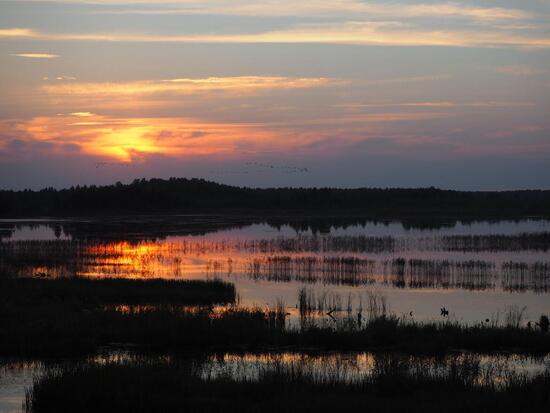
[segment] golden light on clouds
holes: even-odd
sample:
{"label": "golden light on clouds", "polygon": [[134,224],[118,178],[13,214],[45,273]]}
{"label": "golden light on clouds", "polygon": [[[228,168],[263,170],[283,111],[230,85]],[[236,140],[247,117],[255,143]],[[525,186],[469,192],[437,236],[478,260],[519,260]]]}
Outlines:
{"label": "golden light on clouds", "polygon": [[440,112],[418,113],[390,113],[364,114],[280,122],[260,123],[213,122],[187,118],[122,118],[96,115],[90,112],[75,112],[69,115],[59,115],[52,117],[38,117],[25,121],[0,125],[0,131],[13,136],[18,136],[28,144],[47,144],[46,153],[59,153],[67,148],[72,153],[78,152],[92,157],[119,162],[139,162],[151,155],[161,155],[183,159],[196,156],[221,157],[225,159],[237,159],[249,154],[272,152],[286,153],[295,152],[314,146],[320,142],[333,148],[346,146],[366,139],[365,130],[374,133],[381,128],[376,125],[444,118],[449,115]]}
{"label": "golden light on clouds", "polygon": [[[80,152],[84,154],[124,162],[139,161],[144,155],[157,154],[181,157],[209,155],[235,155],[245,146],[250,149],[261,148],[266,149],[284,145],[275,133],[256,126],[226,123],[210,123],[181,118],[116,118],[77,112],[71,116],[39,117],[23,122],[17,123],[15,130],[29,142],[40,142],[58,146],[71,145],[78,147]],[[78,121],[84,117],[87,121]]]}
{"label": "golden light on clouds", "polygon": [[33,59],[53,59],[58,58],[61,56],[55,54],[43,53],[20,53],[16,54],[12,54],[12,56],[17,57]]}
{"label": "golden light on clouds", "polygon": [[239,77],[214,77],[194,79],[184,78],[153,81],[151,80],[143,81],[108,83],[76,82],[44,85],[41,90],[52,95],[70,95],[99,97],[112,96],[150,95],[155,94],[189,94],[211,92],[220,92],[238,94],[252,94],[263,91],[282,89],[296,89],[311,88],[345,84],[346,82],[341,80],[324,78],[299,78],[252,76],[243,76]]}
{"label": "golden light on clouds", "polygon": [[90,117],[94,116],[94,114],[90,112],[73,112],[68,115],[79,117]]}
{"label": "golden light on clouds", "polygon": [[5,38],[12,38],[31,37],[35,37],[37,33],[30,29],[24,28],[0,28],[0,38],[4,37]]}

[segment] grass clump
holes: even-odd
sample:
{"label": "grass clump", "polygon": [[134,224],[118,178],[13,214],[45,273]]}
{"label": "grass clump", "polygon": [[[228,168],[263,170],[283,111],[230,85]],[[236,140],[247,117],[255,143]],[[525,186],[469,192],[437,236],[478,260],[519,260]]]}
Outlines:
{"label": "grass clump", "polygon": [[[5,278],[0,280],[0,355],[63,355],[84,353],[95,351],[98,345],[109,341],[118,335],[117,331],[110,331],[111,327],[121,331],[128,330],[123,321],[132,319],[134,312],[124,315],[115,308],[118,304],[147,305],[149,309],[159,309],[158,316],[183,311],[183,306],[204,306],[209,307],[215,304],[234,303],[236,296],[234,285],[219,280],[203,281],[188,280],[182,281],[151,280],[97,279],[37,279],[25,278],[21,279]],[[162,322],[159,326],[143,324],[150,321],[145,313],[142,317],[143,334],[167,324]]]}
{"label": "grass clump", "polygon": [[74,305],[84,308],[90,308],[106,304],[163,304],[204,305],[233,303],[237,295],[233,284],[219,280],[181,280],[104,278],[94,279],[79,277],[53,279],[21,278],[0,279],[3,300],[12,301],[21,304],[32,305],[34,303],[43,305],[69,301]]}

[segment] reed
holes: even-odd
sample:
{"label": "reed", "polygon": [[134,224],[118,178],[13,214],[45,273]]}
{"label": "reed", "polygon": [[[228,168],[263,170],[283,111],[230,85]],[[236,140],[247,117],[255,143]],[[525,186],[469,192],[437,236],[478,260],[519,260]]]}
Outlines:
{"label": "reed", "polygon": [[[374,284],[380,281],[398,288],[458,288],[470,290],[481,290],[502,288],[508,291],[531,291],[542,293],[550,291],[550,264],[546,262],[531,263],[511,261],[500,264],[490,261],[477,260],[455,261],[396,257],[390,260],[359,256],[367,251],[375,251],[367,245],[379,243],[382,250],[386,249],[387,238],[357,236],[310,236],[301,235],[292,238],[284,237],[268,240],[238,240],[158,242],[154,243],[144,241],[114,242],[88,240],[26,241],[0,242],[0,276],[32,276],[46,278],[85,276],[163,278],[180,278],[186,274],[185,259],[192,257],[207,262],[201,270],[206,277],[220,277],[228,274],[244,272],[253,279],[277,282],[297,282],[311,284],[362,286]],[[391,251],[410,250],[469,250],[475,247],[482,251],[508,243],[518,246],[544,245],[544,237],[540,234],[521,234],[512,236],[462,236],[440,237],[412,239],[393,238]],[[251,258],[235,258],[232,253],[252,252]],[[221,254],[223,258],[209,258],[208,254]]]}
{"label": "reed", "polygon": [[344,367],[337,367],[320,375],[303,363],[275,364],[261,371],[257,378],[237,380],[227,375],[203,376],[200,361],[135,360],[102,364],[86,363],[50,371],[36,379],[27,393],[24,409],[27,413],[102,412],[156,412],[175,411],[226,412],[332,412],[338,409],[383,411],[440,412],[442,407],[451,412],[475,411],[514,412],[519,411],[540,412],[547,411],[550,405],[547,389],[550,384],[550,373],[546,372],[532,377],[510,374],[498,387],[489,370],[482,381],[478,361],[475,357],[452,360],[439,368],[439,374],[433,374],[429,363],[416,363],[406,358],[388,354],[376,356],[373,374],[363,376],[354,382],[342,380],[345,375]]}

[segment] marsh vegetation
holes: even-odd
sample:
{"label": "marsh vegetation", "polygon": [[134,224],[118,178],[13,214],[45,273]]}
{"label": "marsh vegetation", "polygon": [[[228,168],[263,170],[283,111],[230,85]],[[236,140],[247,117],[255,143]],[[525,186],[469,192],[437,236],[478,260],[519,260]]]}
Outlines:
{"label": "marsh vegetation", "polygon": [[275,362],[268,366],[257,368],[255,377],[242,376],[237,378],[227,374],[211,374],[211,370],[204,370],[204,360],[145,359],[102,364],[82,363],[71,367],[51,370],[34,381],[26,396],[25,407],[27,412],[112,412],[119,411],[152,412],[176,411],[275,412],[313,411],[328,412],[345,406],[346,410],[366,408],[389,412],[403,409],[420,412],[439,412],[444,404],[446,411],[461,412],[468,408],[477,411],[546,411],[550,406],[548,390],[550,375],[548,371],[530,376],[509,369],[503,373],[500,368],[490,365],[482,368],[478,357],[456,357],[437,362],[387,354],[374,355],[372,370],[356,375],[354,381],[346,380],[348,373],[345,365],[332,365],[330,369],[317,370],[302,362]]}

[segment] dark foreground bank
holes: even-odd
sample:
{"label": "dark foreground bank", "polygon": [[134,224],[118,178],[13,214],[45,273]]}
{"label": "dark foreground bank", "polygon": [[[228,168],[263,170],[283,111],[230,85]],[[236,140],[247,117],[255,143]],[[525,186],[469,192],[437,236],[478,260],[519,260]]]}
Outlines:
{"label": "dark foreground bank", "polygon": [[420,366],[411,366],[392,356],[383,356],[376,360],[372,374],[351,382],[342,381],[338,370],[320,377],[303,365],[281,366],[261,371],[258,378],[237,380],[226,375],[208,376],[201,374],[200,362],[182,363],[162,361],[146,361],[99,364],[84,363],[74,367],[51,371],[36,380],[27,393],[26,407],[27,413],[102,412],[227,412],[332,412],[336,411],[413,412],[547,412],[550,407],[550,376],[547,372],[533,377],[511,374],[499,381],[492,373],[482,373],[477,364],[467,359],[450,363],[441,374],[433,376]]}

